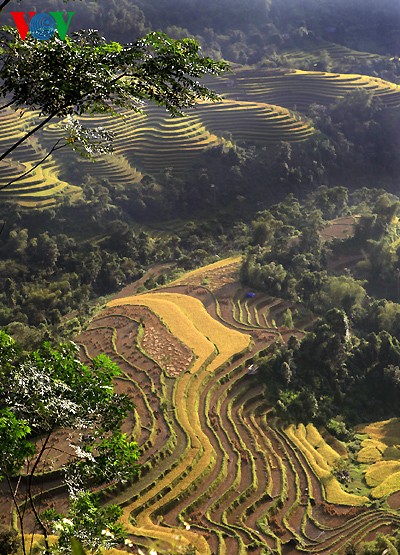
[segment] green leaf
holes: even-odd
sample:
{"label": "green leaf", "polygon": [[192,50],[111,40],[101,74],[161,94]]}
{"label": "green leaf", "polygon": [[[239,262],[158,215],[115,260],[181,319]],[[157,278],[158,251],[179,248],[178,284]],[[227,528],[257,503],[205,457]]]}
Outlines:
{"label": "green leaf", "polygon": [[73,537],[71,537],[70,540],[71,540],[71,544],[72,554],[75,555],[87,555],[82,545],[78,540]]}

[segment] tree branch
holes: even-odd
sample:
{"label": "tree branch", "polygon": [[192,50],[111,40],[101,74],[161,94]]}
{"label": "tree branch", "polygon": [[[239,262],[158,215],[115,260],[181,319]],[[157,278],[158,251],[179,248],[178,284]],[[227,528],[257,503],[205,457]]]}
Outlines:
{"label": "tree branch", "polygon": [[0,5],[0,13],[3,9],[3,8],[11,2],[11,0],[4,0]]}
{"label": "tree branch", "polygon": [[14,105],[15,100],[12,100],[6,104],[2,106],[0,106],[0,110],[2,110],[12,105],[13,103]]}
{"label": "tree branch", "polygon": [[57,148],[57,146],[61,139],[58,139],[57,141],[46,155],[31,168],[19,176],[15,178],[6,184],[0,186],[0,190],[2,190],[6,188],[15,182],[20,180],[24,178],[24,177],[32,172],[48,158],[54,151],[59,150],[67,146],[66,144],[62,145],[61,146]]}
{"label": "tree branch", "polygon": [[30,503],[35,517],[37,522],[42,530],[44,536],[45,548],[45,555],[49,555],[50,549],[48,538],[48,533],[47,529],[43,523],[37,511],[36,506],[33,499],[32,492],[32,479],[41,458],[43,454],[46,449],[46,446],[50,438],[54,428],[51,428],[48,433],[44,441],[36,459],[33,465],[28,477],[27,490]]}
{"label": "tree branch", "polygon": [[[21,537],[22,543],[23,555],[27,555],[26,552],[25,540],[24,535],[24,530],[23,517],[20,510],[16,497],[16,492],[18,488],[18,485],[15,491],[14,490],[12,486],[10,478],[8,474],[9,473],[5,473],[6,478],[9,489],[12,496],[14,506],[17,512],[19,522],[20,526]],[[18,484],[19,486],[19,482],[18,480]]]}
{"label": "tree branch", "polygon": [[20,145],[36,132],[43,127],[54,117],[55,117],[56,113],[52,113],[54,114],[51,114],[35,127],[28,132],[25,136],[20,139],[9,148],[2,154],[0,156],[0,161],[2,160],[12,152]]}

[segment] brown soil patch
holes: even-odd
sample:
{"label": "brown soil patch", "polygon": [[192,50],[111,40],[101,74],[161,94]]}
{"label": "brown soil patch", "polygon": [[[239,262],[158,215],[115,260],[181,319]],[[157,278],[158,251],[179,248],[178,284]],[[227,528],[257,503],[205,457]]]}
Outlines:
{"label": "brown soil patch", "polygon": [[337,218],[329,222],[329,223],[325,228],[321,230],[320,234],[323,239],[327,241],[334,239],[345,239],[354,235],[355,230],[355,226],[360,216],[347,216],[345,217]]}
{"label": "brown soil patch", "polygon": [[[181,341],[168,330],[158,317],[146,307],[138,305],[128,305],[124,306],[109,307],[100,313],[96,319],[92,321],[90,328],[103,325],[116,329],[117,334],[118,350],[121,354],[125,353],[127,360],[136,365],[148,368],[149,364],[154,368],[154,363],[150,363],[151,359],[171,376],[176,376],[189,368],[194,358],[192,351]],[[143,336],[141,340],[138,339],[138,325],[142,325]],[[144,354],[140,353],[136,346],[139,341]]]}
{"label": "brown soil patch", "polygon": [[226,285],[238,281],[240,265],[240,262],[234,262],[234,263],[202,273],[186,278],[183,276],[181,279],[182,283],[197,286],[205,286],[213,292],[220,289]]}
{"label": "brown soil patch", "polygon": [[164,326],[160,326],[160,322],[154,322],[146,323],[141,345],[145,352],[152,358],[171,376],[177,376],[182,372],[188,370],[195,358],[193,352],[182,342],[175,336],[170,333]]}
{"label": "brown soil patch", "polygon": [[390,508],[396,510],[400,510],[400,492],[396,492],[388,497],[387,501]]}

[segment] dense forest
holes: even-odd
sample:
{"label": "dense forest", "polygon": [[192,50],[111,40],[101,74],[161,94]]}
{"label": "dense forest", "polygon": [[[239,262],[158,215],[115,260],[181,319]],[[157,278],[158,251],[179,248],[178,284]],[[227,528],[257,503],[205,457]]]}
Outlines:
{"label": "dense forest", "polygon": [[[107,38],[129,43],[150,30],[160,30],[176,37],[193,36],[215,57],[223,57],[233,62],[253,64],[279,58],[279,53],[291,48],[300,48],[310,42],[334,42],[350,49],[398,58],[399,54],[399,27],[400,9],[396,0],[382,0],[378,5],[372,0],[336,0],[332,2],[325,0],[247,0],[243,2],[236,0],[220,0],[211,4],[206,0],[119,1],[113,0],[103,0],[81,3],[77,2],[67,8],[61,0],[52,3],[52,9],[76,11],[70,30],[92,28],[99,29]],[[381,60],[381,70],[393,71],[399,61],[393,60]],[[34,7],[38,11],[49,7],[44,0],[37,0]],[[372,61],[369,71],[379,70]]]}
{"label": "dense forest", "polygon": [[[265,364],[265,377],[269,385],[268,392],[281,417],[322,423],[343,439],[346,435],[344,423],[351,425],[367,420],[370,414],[382,419],[398,415],[400,346],[398,341],[400,305],[399,289],[398,212],[400,206],[398,198],[378,190],[366,189],[357,190],[350,194],[343,188],[320,188],[309,196],[303,206],[291,195],[282,203],[260,213],[252,223],[252,238],[241,271],[243,281],[252,287],[299,303],[299,310],[308,309],[318,317],[308,335],[301,342],[293,338],[287,345],[277,346],[274,354]],[[321,232],[328,220],[351,214],[358,215],[353,236],[340,240],[324,241]],[[287,324],[293,326],[291,311],[287,315]],[[348,263],[342,270],[340,260]]]}

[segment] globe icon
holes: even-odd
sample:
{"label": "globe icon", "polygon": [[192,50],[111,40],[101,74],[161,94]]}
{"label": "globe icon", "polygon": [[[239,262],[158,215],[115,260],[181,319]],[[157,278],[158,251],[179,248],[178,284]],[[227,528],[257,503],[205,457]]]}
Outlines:
{"label": "globe icon", "polygon": [[46,13],[39,13],[32,17],[30,24],[30,32],[32,36],[38,40],[47,40],[52,38],[57,28],[56,21],[50,14]]}

